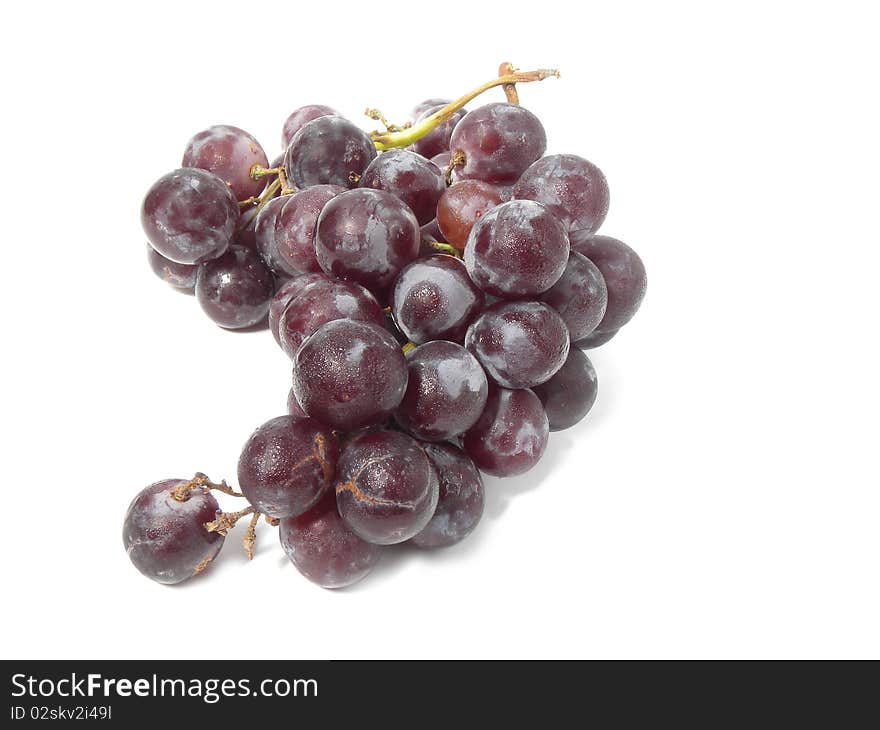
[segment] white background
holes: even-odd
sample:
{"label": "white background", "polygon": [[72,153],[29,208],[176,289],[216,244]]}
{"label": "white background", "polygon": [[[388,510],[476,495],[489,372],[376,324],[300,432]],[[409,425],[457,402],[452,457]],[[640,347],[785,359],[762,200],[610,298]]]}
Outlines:
{"label": "white background", "polygon": [[[2,366],[2,654],[6,658],[671,657],[880,657],[877,283],[880,276],[877,24],[869,3],[508,3],[365,4],[361,3],[30,3],[7,7],[0,32],[3,101]],[[423,97],[459,94],[493,76],[504,59],[524,69],[559,66],[563,78],[520,87],[522,102],[542,117],[552,152],[579,153],[601,166],[610,181],[613,205],[603,231],[629,242],[643,257],[649,273],[648,297],[636,319],[609,346],[590,354],[600,375],[596,408],[579,427],[552,436],[545,461],[531,473],[511,480],[487,479],[488,503],[483,525],[467,542],[439,554],[393,554],[375,574],[350,591],[328,592],[310,584],[287,562],[270,527],[263,527],[256,559],[247,565],[234,532],[217,564],[203,577],[174,589],[146,581],[129,563],[119,538],[123,514],[134,493],[153,481],[202,471],[234,481],[239,448],[254,427],[285,410],[290,366],[268,333],[234,334],[212,325],[192,298],[171,291],[147,269],[138,206],[152,181],[177,165],[188,137],[212,123],[232,123],[255,133],[273,158],[286,114],[304,103],[328,103],[356,119],[367,104],[398,120]]]}

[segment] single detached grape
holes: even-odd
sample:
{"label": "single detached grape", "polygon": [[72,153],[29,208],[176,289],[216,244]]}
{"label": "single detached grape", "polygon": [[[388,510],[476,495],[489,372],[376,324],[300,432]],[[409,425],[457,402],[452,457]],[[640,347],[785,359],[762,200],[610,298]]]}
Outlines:
{"label": "single detached grape", "polygon": [[415,122],[424,115],[424,113],[432,109],[444,106],[450,103],[453,100],[442,98],[430,98],[414,106],[410,113],[409,118],[410,122]]}
{"label": "single detached grape", "polygon": [[446,547],[460,542],[474,530],[482,517],[484,506],[484,490],[481,476],[473,461],[459,448],[447,443],[423,443],[422,446],[437,475],[439,483],[439,498],[434,514],[424,529],[409,541],[420,548],[433,548]]}
{"label": "single detached grape", "polygon": [[593,235],[578,231],[571,234],[572,250],[584,255],[598,267],[606,283],[608,294],[608,303],[604,317],[596,328],[596,332],[605,332],[619,329],[633,317],[640,306],[646,292],[647,280],[644,264],[636,252],[623,242],[607,236]]}
{"label": "single detached grape", "polygon": [[238,478],[242,492],[250,503],[260,512],[274,518],[296,517],[315,505],[325,491],[332,485],[339,452],[338,442],[334,433],[311,418],[299,418],[288,415],[272,419],[261,426],[250,436],[243,449],[238,464]]}
{"label": "single detached grape", "polygon": [[183,264],[177,263],[163,256],[147,243],[147,253],[149,265],[157,277],[174,287],[191,292],[195,284],[197,265]]}
{"label": "single detached grape", "polygon": [[314,239],[318,217],[325,204],[346,189],[336,185],[316,185],[281,199],[285,201],[275,219],[274,244],[274,251],[283,261],[286,270],[296,273],[312,273],[322,271],[315,256]]}
{"label": "single detached grape", "polygon": [[[411,145],[411,150],[427,158],[431,158],[444,152],[450,151],[450,139],[454,129],[467,113],[464,108],[455,112],[445,121],[438,125]],[[425,110],[417,119],[416,123],[420,122],[443,108],[446,104],[440,104]]]}
{"label": "single detached grape", "polygon": [[545,451],[549,435],[549,426],[547,416],[539,399],[530,389],[511,390],[498,387],[491,387],[485,410],[473,428],[466,433],[463,439],[463,448],[481,471],[500,477],[522,474],[535,466]]}
{"label": "single detached grape", "polygon": [[182,166],[205,169],[215,174],[228,185],[237,199],[242,200],[259,195],[265,186],[265,180],[255,180],[250,175],[251,168],[255,165],[268,167],[268,159],[266,153],[254,137],[240,128],[228,125],[215,125],[194,135],[188,142],[183,157]]}
{"label": "single detached grape", "polygon": [[607,182],[600,169],[588,161],[576,155],[550,155],[539,160],[530,166],[515,185],[513,191],[513,198],[533,200],[545,204],[567,229],[593,232],[599,228],[607,215],[610,198]]}
{"label": "single detached grape", "polygon": [[465,341],[466,347],[474,354],[491,378],[497,383],[507,388],[529,388],[546,381],[564,364],[569,351],[569,337],[566,325],[558,313],[546,304],[530,301],[496,303],[478,316],[468,330]]}
{"label": "single detached grape", "polygon": [[198,269],[195,288],[196,297],[205,313],[217,324],[227,329],[239,329],[249,327],[262,322],[266,317],[274,290],[274,280],[270,271],[255,252],[242,246],[230,246],[227,252],[217,259],[201,264]]}
{"label": "single detached grape", "polygon": [[593,406],[597,395],[597,381],[596,372],[587,356],[580,349],[572,348],[562,368],[547,381],[535,387],[534,391],[544,406],[551,432],[571,427],[584,418]]}
{"label": "single detached grape", "polygon": [[279,530],[281,545],[288,557],[300,573],[309,580],[324,588],[332,589],[341,588],[354,584],[369,574],[380,559],[382,548],[364,540],[354,533],[339,515],[335,494],[331,490],[315,506],[300,516],[281,520]]}
{"label": "single detached grape", "polygon": [[546,133],[539,119],[532,113],[522,107],[506,103],[491,103],[470,112],[456,125],[451,135],[449,147],[454,160],[460,160],[454,171],[458,179],[478,179],[488,182],[508,185],[515,183],[527,168],[542,156],[546,148]]}
{"label": "single detached grape", "polygon": [[288,178],[298,189],[320,184],[331,184],[349,188],[354,187],[368,165],[377,156],[375,146],[367,134],[349,121],[339,116],[321,116],[303,125],[292,139],[285,154],[284,165]]}
{"label": "single detached grape", "polygon": [[159,253],[177,263],[196,264],[218,257],[227,249],[233,237],[239,218],[239,207],[235,197],[227,185],[213,173],[196,168],[181,168],[160,178],[148,191],[142,204],[141,221],[150,243]]}
{"label": "single detached grape", "polygon": [[335,197],[325,205],[318,220],[315,244],[317,260],[325,272],[355,281],[375,292],[381,292],[390,286],[401,269],[418,256],[421,238],[418,224],[413,213],[401,200],[387,192],[365,188],[345,192]]}
{"label": "single detached grape", "polygon": [[299,293],[292,298],[282,313],[279,323],[279,342],[283,350],[292,358],[304,341],[320,327],[333,320],[348,319],[372,323],[384,328],[385,317],[382,308],[368,290],[357,284],[315,274],[311,275],[315,280],[302,287]]}
{"label": "single detached grape", "polygon": [[446,189],[446,183],[442,171],[432,162],[419,154],[407,150],[393,149],[380,154],[369,164],[360,180],[360,187],[382,190],[396,196],[407,205],[414,214],[420,226],[428,223],[436,217],[438,200]]}
{"label": "single detached grape", "polygon": [[281,345],[279,330],[281,316],[289,303],[308,286],[317,281],[330,280],[324,273],[318,274],[305,274],[287,280],[278,288],[271,301],[268,312],[268,325],[277,343]]}
{"label": "single detached grape", "polygon": [[545,207],[532,201],[513,200],[494,207],[486,213],[474,224],[464,249],[464,261],[471,279],[485,292],[501,298],[516,298],[532,296],[544,292],[556,283],[566,267],[570,250],[568,238],[561,224]]}
{"label": "single detached grape", "polygon": [[604,316],[608,300],[607,287],[600,271],[591,261],[573,250],[569,255],[568,263],[560,279],[548,290],[540,296],[540,300],[549,305],[559,313],[565,322],[572,340],[582,339],[591,333],[597,326]]}
{"label": "single detached grape", "polygon": [[129,558],[142,574],[160,583],[169,584],[179,583],[201,572],[216,556],[224,543],[224,537],[216,532],[208,532],[203,525],[214,520],[219,509],[216,499],[209,493],[198,490],[191,491],[182,502],[171,495],[177,487],[185,484],[188,480],[170,479],[154,483],[141,491],[131,503],[126,514],[123,527],[123,542]]}
{"label": "single detached grape", "polygon": [[295,276],[301,272],[292,267],[280,252],[276,235],[276,225],[279,215],[290,198],[286,197],[272,198],[260,210],[255,222],[254,236],[256,248],[266,265],[278,276]]}
{"label": "single detached grape", "polygon": [[606,332],[599,332],[595,331],[584,338],[572,342],[572,346],[584,350],[597,348],[605,344],[617,334],[620,330],[610,330]]}
{"label": "single detached grape", "polygon": [[420,440],[429,441],[447,440],[465,432],[477,421],[485,406],[488,390],[486,375],[479,363],[465,348],[452,342],[437,340],[416,347],[406,356],[409,372],[407,389],[403,399],[395,414],[396,421],[406,431]]}
{"label": "single detached grape", "polygon": [[285,122],[282,133],[281,144],[282,149],[286,150],[295,135],[304,125],[313,120],[325,116],[340,116],[338,112],[329,106],[321,105],[307,105],[297,109],[291,113]]}
{"label": "single detached grape", "polygon": [[391,304],[392,315],[400,331],[414,343],[419,344],[438,339],[461,342],[470,323],[484,307],[484,295],[471,281],[462,262],[451,256],[438,254],[416,260],[405,267],[398,276],[392,289]]}
{"label": "single detached grape", "polygon": [[502,202],[502,197],[497,187],[479,180],[463,180],[449,187],[442,195],[437,205],[437,221],[444,241],[463,251],[473,225],[484,214]]}
{"label": "single detached grape", "polygon": [[341,319],[326,323],[302,344],[294,358],[293,386],[297,401],[308,415],[337,430],[349,431],[381,423],[390,416],[400,403],[405,392],[408,372],[405,359],[398,344],[391,335],[380,326],[348,319]]}
{"label": "single detached grape", "polygon": [[340,515],[352,530],[363,539],[378,545],[401,543],[419,533],[431,519],[438,501],[439,489],[437,476],[425,452],[414,439],[400,432],[381,430],[358,435],[345,446],[339,460],[335,491]]}
{"label": "single detached grape", "polygon": [[290,416],[305,418],[307,417],[301,406],[299,404],[292,388],[291,388],[288,395],[287,404],[287,411]]}

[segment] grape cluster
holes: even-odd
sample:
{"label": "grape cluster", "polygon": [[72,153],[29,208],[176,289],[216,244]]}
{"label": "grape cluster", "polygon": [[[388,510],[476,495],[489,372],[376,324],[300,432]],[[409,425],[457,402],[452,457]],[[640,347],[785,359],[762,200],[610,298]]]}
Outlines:
{"label": "grape cluster", "polygon": [[[164,583],[180,582],[206,569],[238,518],[251,517],[245,541],[250,552],[259,518],[279,527],[281,546],[304,577],[328,589],[350,585],[370,572],[388,545],[406,542],[423,549],[457,544],[476,528],[484,508],[483,473],[504,477],[525,473],[543,457],[551,431],[569,428],[587,416],[597,396],[597,375],[585,351],[608,342],[636,314],[646,291],[646,273],[640,257],[622,241],[596,233],[608,213],[609,188],[600,168],[575,154],[546,154],[547,136],[539,117],[519,105],[510,83],[544,79],[548,71],[504,76],[455,102],[433,98],[417,104],[407,125],[389,125],[375,109],[367,112],[387,129],[369,134],[328,106],[311,105],[295,110],[282,126],[283,152],[272,165],[255,138],[234,126],[215,126],[195,135],[186,145],[181,168],[160,178],[144,197],[142,216],[152,271],[176,288],[192,290],[205,313],[222,328],[239,329],[265,324],[293,365],[287,412],[260,425],[247,440],[238,462],[239,493],[198,473],[193,480],[168,479],[149,486],[132,502],[125,520],[124,543],[133,562],[145,575]],[[504,83],[509,101],[463,109],[480,91]],[[246,498],[249,506],[238,512],[221,512],[211,490]]]}

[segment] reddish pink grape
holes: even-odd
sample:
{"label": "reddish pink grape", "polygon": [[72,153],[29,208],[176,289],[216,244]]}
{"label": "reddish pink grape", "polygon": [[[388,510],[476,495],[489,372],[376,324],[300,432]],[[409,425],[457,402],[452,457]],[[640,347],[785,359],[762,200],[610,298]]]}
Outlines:
{"label": "reddish pink grape", "polygon": [[475,222],[487,212],[502,202],[502,198],[497,186],[477,180],[464,180],[451,186],[444,192],[437,205],[437,221],[443,236],[443,240],[463,251],[471,230]]}
{"label": "reddish pink grape", "polygon": [[201,264],[198,269],[195,288],[196,297],[204,312],[219,326],[230,329],[246,328],[262,322],[266,317],[274,290],[274,279],[257,254],[251,250],[241,246],[230,246],[227,252],[217,259]]}
{"label": "reddish pink grape", "polygon": [[297,401],[308,415],[337,430],[348,431],[381,423],[389,417],[400,403],[405,392],[408,372],[405,359],[397,342],[381,326],[341,318],[325,324],[303,343],[294,356],[293,386]]}
{"label": "reddish pink grape", "polygon": [[406,356],[409,373],[407,388],[403,400],[395,412],[395,418],[400,427],[418,439],[426,441],[441,441],[450,439],[465,432],[477,421],[485,406],[488,390],[487,376],[474,356],[461,346],[452,342],[437,340],[415,348]]}
{"label": "reddish pink grape", "polygon": [[617,334],[620,330],[610,330],[606,332],[599,332],[595,331],[586,337],[573,342],[571,346],[584,350],[597,348],[605,344]]}
{"label": "reddish pink grape", "polygon": [[349,121],[339,116],[321,116],[305,124],[294,136],[285,154],[284,165],[288,179],[299,189],[321,184],[331,184],[349,188],[354,187],[368,165],[377,156],[375,146],[367,134]]}
{"label": "reddish pink grape", "polygon": [[479,179],[491,183],[514,184],[526,169],[543,155],[546,148],[546,133],[539,119],[525,108],[507,103],[492,103],[481,107],[465,115],[455,127],[451,136],[449,147],[454,159],[461,160],[454,170],[458,179]]}
{"label": "reddish pink grape", "polygon": [[464,250],[464,261],[471,279],[486,293],[503,298],[516,298],[534,296],[547,290],[557,282],[565,269],[570,251],[568,238],[559,221],[541,205],[532,201],[515,200],[493,207],[474,224]]}
{"label": "reddish pink grape", "polygon": [[392,291],[391,309],[396,325],[409,340],[417,345],[433,340],[447,340],[461,342],[470,323],[484,306],[484,295],[471,281],[462,262],[452,256],[436,254],[429,257],[416,260],[405,267],[397,277]]}
{"label": "reddish pink grape", "polygon": [[607,287],[600,271],[591,261],[579,253],[571,251],[565,270],[559,280],[538,298],[555,309],[561,316],[565,322],[572,340],[584,338],[593,331],[602,319],[606,310],[608,299]]}
{"label": "reddish pink grape", "polygon": [[194,287],[198,265],[180,264],[164,257],[149,244],[147,244],[147,253],[149,265],[157,277],[176,288],[191,292]]}
{"label": "reddish pink grape", "polygon": [[396,544],[409,539],[420,532],[430,520],[438,503],[439,487],[437,476],[424,451],[414,439],[400,432],[380,430],[358,435],[345,446],[339,460],[335,491],[340,515],[352,530],[363,539],[378,545]]}
{"label": "reddish pink grape", "polygon": [[275,218],[274,250],[283,262],[286,270],[296,273],[312,273],[322,271],[315,256],[314,239],[318,217],[325,204],[346,189],[336,185],[316,185],[284,198],[285,202]]}
{"label": "reddish pink grape", "polygon": [[360,187],[382,190],[396,196],[410,208],[420,225],[425,225],[436,217],[438,200],[446,189],[446,183],[441,170],[432,162],[418,154],[405,150],[393,149],[382,153],[369,164],[359,182]]}
{"label": "reddish pink grape", "polygon": [[148,191],[142,204],[141,221],[150,243],[162,256],[178,263],[195,264],[210,260],[223,254],[232,240],[239,218],[239,206],[229,187],[213,173],[196,168],[181,168],[160,178]]}
{"label": "reddish pink grape", "polygon": [[585,417],[594,404],[597,394],[597,379],[595,370],[586,355],[578,349],[572,348],[562,368],[547,381],[533,389],[543,405],[546,413],[551,431],[563,430],[576,424]]}
{"label": "reddish pink grape", "polygon": [[549,435],[549,426],[547,417],[539,398],[529,389],[511,390],[495,386],[490,388],[486,408],[474,427],[467,432],[463,439],[463,448],[481,471],[500,477],[511,476],[526,472],[536,465],[545,451]]}
{"label": "reddish pink grape", "polygon": [[208,532],[203,525],[214,520],[219,509],[216,499],[209,493],[199,490],[191,490],[184,501],[177,500],[172,494],[176,488],[188,480],[168,479],[153,484],[143,489],[131,503],[126,514],[123,527],[123,542],[129,558],[140,572],[155,581],[165,584],[179,583],[203,571],[219,553],[225,538],[217,532]]}
{"label": "reddish pink grape", "polygon": [[285,122],[282,133],[281,144],[282,149],[286,150],[295,135],[304,125],[313,120],[325,116],[340,116],[338,112],[329,106],[321,105],[307,105],[297,109],[291,113]]}
{"label": "reddish pink grape", "polygon": [[370,189],[356,189],[337,195],[325,205],[318,220],[315,244],[317,260],[325,272],[357,282],[375,292],[381,292],[390,286],[401,269],[418,256],[421,238],[418,224],[412,212],[401,200],[387,192]]}
{"label": "reddish pink grape", "polygon": [[631,320],[640,306],[646,292],[647,280],[644,264],[636,252],[624,243],[608,236],[592,235],[579,231],[571,233],[572,249],[584,255],[597,266],[605,281],[608,293],[608,303],[604,317],[597,327],[595,332],[605,332],[618,329]]}
{"label": "reddish pink grape", "polygon": [[544,303],[529,301],[496,303],[478,316],[468,330],[464,344],[476,357],[494,381],[507,388],[530,388],[549,379],[565,362],[569,349],[569,337],[567,327],[558,313]]}
{"label": "reddish pink grape", "polygon": [[343,588],[359,581],[371,572],[381,557],[382,548],[364,540],[354,533],[339,515],[335,493],[329,492],[312,508],[298,517],[282,519],[279,528],[280,541],[283,549],[298,571],[309,580],[324,588],[332,589]]}
{"label": "reddish pink grape", "polygon": [[423,530],[409,541],[420,548],[433,548],[446,547],[460,542],[474,530],[482,517],[484,506],[484,490],[481,476],[473,462],[461,449],[448,443],[423,443],[421,445],[438,476],[439,488],[438,504],[431,519]]}
{"label": "reddish pink grape", "polygon": [[[436,126],[426,134],[414,142],[409,149],[427,158],[431,158],[449,150],[451,137],[455,126],[467,115],[467,110],[462,109],[453,113],[447,120]],[[446,104],[441,104],[425,110],[415,122],[420,122],[443,108]]]}
{"label": "reddish pink grape", "polygon": [[289,415],[274,418],[260,426],[250,437],[243,448],[238,464],[238,479],[242,492],[250,503],[260,512],[274,518],[294,517],[314,506],[323,494],[332,484],[339,452],[338,442],[334,433],[311,418],[299,418]]}
{"label": "reddish pink grape", "polygon": [[529,199],[542,203],[555,214],[567,229],[594,231],[599,228],[607,215],[610,198],[607,182],[600,169],[588,161],[575,155],[550,155],[537,161],[526,170],[513,188],[513,198]]}
{"label": "reddish pink grape", "polygon": [[250,176],[251,168],[255,165],[268,168],[267,155],[254,137],[240,128],[228,125],[215,125],[193,136],[188,142],[183,157],[182,166],[205,169],[215,174],[230,187],[237,200],[244,200],[250,197],[259,195],[265,186],[265,180],[255,180]]}
{"label": "reddish pink grape", "polygon": [[298,402],[292,388],[291,388],[288,395],[287,404],[287,410],[289,415],[296,417],[306,418],[307,416]]}
{"label": "reddish pink grape", "polygon": [[281,345],[279,330],[280,318],[290,301],[312,283],[321,280],[331,280],[328,276],[322,274],[307,274],[292,278],[282,284],[277,290],[270,303],[268,314],[268,325],[277,343]]}
{"label": "reddish pink grape", "polygon": [[333,320],[348,319],[371,323],[384,327],[385,318],[382,308],[369,291],[357,284],[315,274],[314,279],[301,289],[290,301],[282,313],[279,322],[279,342],[283,350],[292,358],[305,340],[324,324]]}
{"label": "reddish pink grape", "polygon": [[442,98],[429,98],[414,106],[410,113],[409,118],[410,122],[414,122],[424,115],[424,113],[435,108],[444,106],[450,103],[453,100]]}

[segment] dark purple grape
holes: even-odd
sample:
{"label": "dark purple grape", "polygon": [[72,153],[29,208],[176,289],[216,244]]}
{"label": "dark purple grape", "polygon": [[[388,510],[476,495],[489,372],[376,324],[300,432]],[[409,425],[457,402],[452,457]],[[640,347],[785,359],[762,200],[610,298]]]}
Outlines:
{"label": "dark purple grape", "polygon": [[302,288],[300,292],[291,299],[281,315],[279,322],[279,342],[283,350],[292,358],[304,341],[320,327],[330,321],[342,319],[348,319],[371,323],[384,327],[384,312],[374,297],[363,287],[355,283],[332,279],[324,275],[310,275],[316,279]]}
{"label": "dark purple grape", "polygon": [[544,292],[556,283],[566,267],[570,250],[568,238],[561,224],[541,205],[532,201],[514,200],[494,207],[477,220],[472,229],[464,249],[464,261],[471,279],[485,292],[503,298],[515,298],[533,296]]}
{"label": "dark purple grape", "polygon": [[549,426],[547,417],[539,398],[529,389],[512,390],[491,386],[485,410],[473,428],[466,433],[463,439],[463,448],[481,471],[500,477],[522,474],[535,466],[545,451],[549,435]]}
{"label": "dark purple grape", "polygon": [[571,251],[565,270],[559,280],[538,298],[557,311],[565,322],[572,340],[584,338],[594,330],[604,316],[608,300],[607,287],[600,271],[591,261],[579,253]]}
{"label": "dark purple grape", "polygon": [[438,340],[421,345],[406,355],[409,374],[406,392],[402,401],[395,413],[395,419],[403,429],[418,439],[426,441],[441,441],[450,439],[465,432],[477,421],[485,406],[488,390],[487,376],[474,356],[460,345],[442,340]]}
{"label": "dark purple grape", "polygon": [[530,301],[495,303],[477,317],[468,330],[465,340],[466,347],[474,354],[489,376],[497,383],[507,388],[530,388],[549,379],[565,362],[570,346],[567,327],[558,313],[546,304]]}
{"label": "dark purple grape", "polygon": [[[423,244],[426,240],[435,242],[444,240],[441,232],[435,218],[426,225],[421,226],[420,230]],[[432,254],[435,250],[431,248],[430,250]]]}
{"label": "dark purple grape", "polygon": [[242,245],[255,251],[258,251],[255,232],[257,215],[254,205],[241,208],[236,232],[233,241],[234,244]]}
{"label": "dark purple grape", "polygon": [[233,237],[239,218],[239,206],[229,187],[213,173],[196,168],[181,168],[160,178],[148,191],[142,204],[141,221],[150,243],[159,253],[177,263],[196,264],[218,257],[227,249]]}
{"label": "dark purple grape", "polygon": [[345,192],[335,197],[325,205],[318,220],[315,244],[317,260],[325,272],[355,281],[376,293],[386,290],[403,267],[418,256],[421,238],[418,224],[412,212],[401,200],[387,192],[370,189],[358,189]]}
{"label": "dark purple grape", "polygon": [[242,246],[230,246],[227,252],[217,259],[201,264],[198,269],[195,288],[196,297],[205,313],[217,324],[227,329],[239,329],[249,327],[263,321],[266,317],[274,290],[274,280],[270,271],[255,252]]}
{"label": "dark purple grape", "polygon": [[454,159],[463,160],[454,168],[457,179],[478,179],[497,184],[514,184],[527,168],[542,156],[546,148],[546,133],[539,119],[525,108],[507,103],[491,103],[470,112],[456,125],[451,137],[449,147]]}
{"label": "dark purple grape", "polygon": [[392,289],[391,312],[398,327],[415,345],[439,339],[461,342],[470,323],[484,306],[484,295],[471,281],[462,262],[451,256],[438,254],[409,263],[399,274]]}
{"label": "dark purple grape", "polygon": [[417,104],[411,111],[409,117],[410,121],[414,122],[420,118],[426,111],[449,104],[453,100],[442,98],[431,98]]}
{"label": "dark purple grape", "polygon": [[337,430],[348,431],[381,423],[390,416],[400,403],[405,392],[408,372],[404,356],[394,338],[380,326],[348,319],[340,319],[323,324],[300,348],[294,358],[293,386],[297,400],[308,415]]}
{"label": "dark purple grape", "polygon": [[238,464],[238,478],[242,492],[250,503],[260,512],[274,518],[295,517],[314,506],[326,490],[332,485],[339,452],[338,442],[333,432],[312,419],[287,415],[274,418],[260,426],[250,437],[243,448]]}
{"label": "dark purple grape", "polygon": [[597,395],[597,382],[596,371],[587,357],[580,349],[572,348],[562,368],[547,381],[533,389],[543,405],[546,413],[551,431],[563,430],[574,425],[584,418],[593,406]]}
{"label": "dark purple grape", "polygon": [[513,198],[534,200],[543,204],[562,222],[566,229],[594,231],[600,227],[607,214],[610,200],[607,182],[600,169],[588,161],[576,155],[550,155],[537,161],[526,170],[513,189]]}
{"label": "dark purple grape", "polygon": [[324,273],[319,274],[305,274],[288,280],[279,287],[271,300],[268,315],[268,325],[277,343],[281,345],[279,330],[280,318],[290,301],[307,287],[318,280],[331,280]]}
{"label": "dark purple grape", "polygon": [[415,215],[419,225],[425,225],[436,217],[438,199],[446,189],[446,183],[442,171],[433,163],[421,155],[405,150],[393,149],[382,153],[368,165],[359,182],[360,187],[382,190],[395,196],[405,203]]}
{"label": "dark purple grape", "polygon": [[147,244],[147,253],[149,265],[154,273],[161,279],[173,287],[191,292],[195,284],[197,265],[183,264],[177,263],[164,257],[149,244]]}
{"label": "dark purple grape", "polygon": [[194,135],[188,142],[183,157],[182,166],[205,169],[215,174],[229,186],[237,200],[242,200],[259,195],[266,185],[266,181],[262,179],[255,180],[250,176],[251,168],[255,165],[268,168],[268,158],[263,149],[254,137],[240,128],[228,125],[215,125]]}
{"label": "dark purple grape", "polygon": [[367,134],[349,121],[339,116],[321,116],[305,124],[294,136],[285,154],[284,165],[288,179],[298,188],[305,188],[313,185],[331,184],[349,188],[354,187],[368,165],[377,156],[375,146]]}
{"label": "dark purple grape", "polygon": [[291,113],[285,122],[282,133],[281,144],[282,149],[286,150],[295,135],[304,125],[313,120],[325,116],[340,116],[338,112],[329,106],[321,105],[307,105],[297,109]]}
{"label": "dark purple grape", "polygon": [[280,541],[283,549],[298,571],[309,580],[324,588],[333,589],[341,588],[354,584],[371,572],[381,557],[382,548],[364,540],[354,533],[339,515],[335,493],[329,492],[312,508],[298,517],[282,519],[279,528]]}
{"label": "dark purple grape", "polygon": [[[467,113],[464,108],[455,112],[445,121],[435,127],[411,145],[410,149],[428,159],[450,150],[450,139],[454,129]],[[416,121],[417,124],[433,114],[441,110],[447,104],[441,104],[425,110]]]}
{"label": "dark purple grape", "polygon": [[123,542],[129,557],[140,573],[162,584],[176,584],[202,572],[220,551],[225,539],[220,533],[206,531],[204,524],[214,520],[219,509],[216,499],[209,493],[199,490],[192,490],[184,501],[179,501],[172,496],[173,491],[188,480],[169,479],[152,484],[141,491],[128,507],[123,526]]}
{"label": "dark purple grape", "polygon": [[292,388],[291,388],[288,395],[287,404],[287,408],[288,414],[295,417],[306,418],[307,416],[298,402]]}
{"label": "dark purple grape", "polygon": [[318,217],[325,204],[335,196],[345,191],[342,187],[334,185],[316,185],[284,198],[285,202],[275,219],[274,250],[283,261],[285,269],[297,273],[310,273],[321,272],[321,268],[317,261],[315,254],[314,239]]}
{"label": "dark purple grape", "polygon": [[425,528],[411,539],[411,543],[421,548],[433,548],[446,547],[460,542],[474,530],[482,517],[484,506],[484,490],[481,476],[473,461],[459,448],[447,443],[424,443],[422,446],[438,477],[439,487],[439,499],[433,515]]}
{"label": "dark purple grape", "polygon": [[409,341],[407,337],[401,332],[395,323],[391,314],[383,311],[385,318],[384,325],[387,332],[389,332],[401,346],[406,345]]}
{"label": "dark purple grape", "polygon": [[469,235],[476,221],[487,212],[502,202],[502,198],[497,186],[478,180],[464,180],[451,186],[444,192],[437,205],[436,213],[443,240],[463,251]]}
{"label": "dark purple grape", "polygon": [[289,199],[289,195],[269,200],[260,210],[256,218],[254,235],[256,248],[266,265],[278,276],[295,276],[300,273],[289,264],[279,251],[278,241],[276,237],[276,223],[281,212]]}
{"label": "dark purple grape", "polygon": [[610,330],[606,332],[599,332],[595,331],[586,337],[576,341],[572,342],[572,346],[584,350],[597,348],[605,344],[617,334],[620,330]]}
{"label": "dark purple grape", "polygon": [[451,153],[448,151],[444,151],[430,158],[431,160],[444,174],[451,161]]}
{"label": "dark purple grape", "polygon": [[590,235],[585,232],[577,231],[571,234],[572,249],[584,255],[598,267],[606,283],[608,294],[608,303],[604,317],[597,327],[595,332],[605,332],[618,329],[631,320],[640,306],[646,292],[647,280],[644,264],[636,252],[623,242],[607,236],[597,235]]}
{"label": "dark purple grape", "polygon": [[438,501],[439,489],[437,476],[425,452],[414,439],[400,432],[380,430],[358,435],[345,446],[339,459],[335,491],[340,515],[352,530],[363,539],[378,545],[396,544],[411,538],[423,529],[432,517]]}

